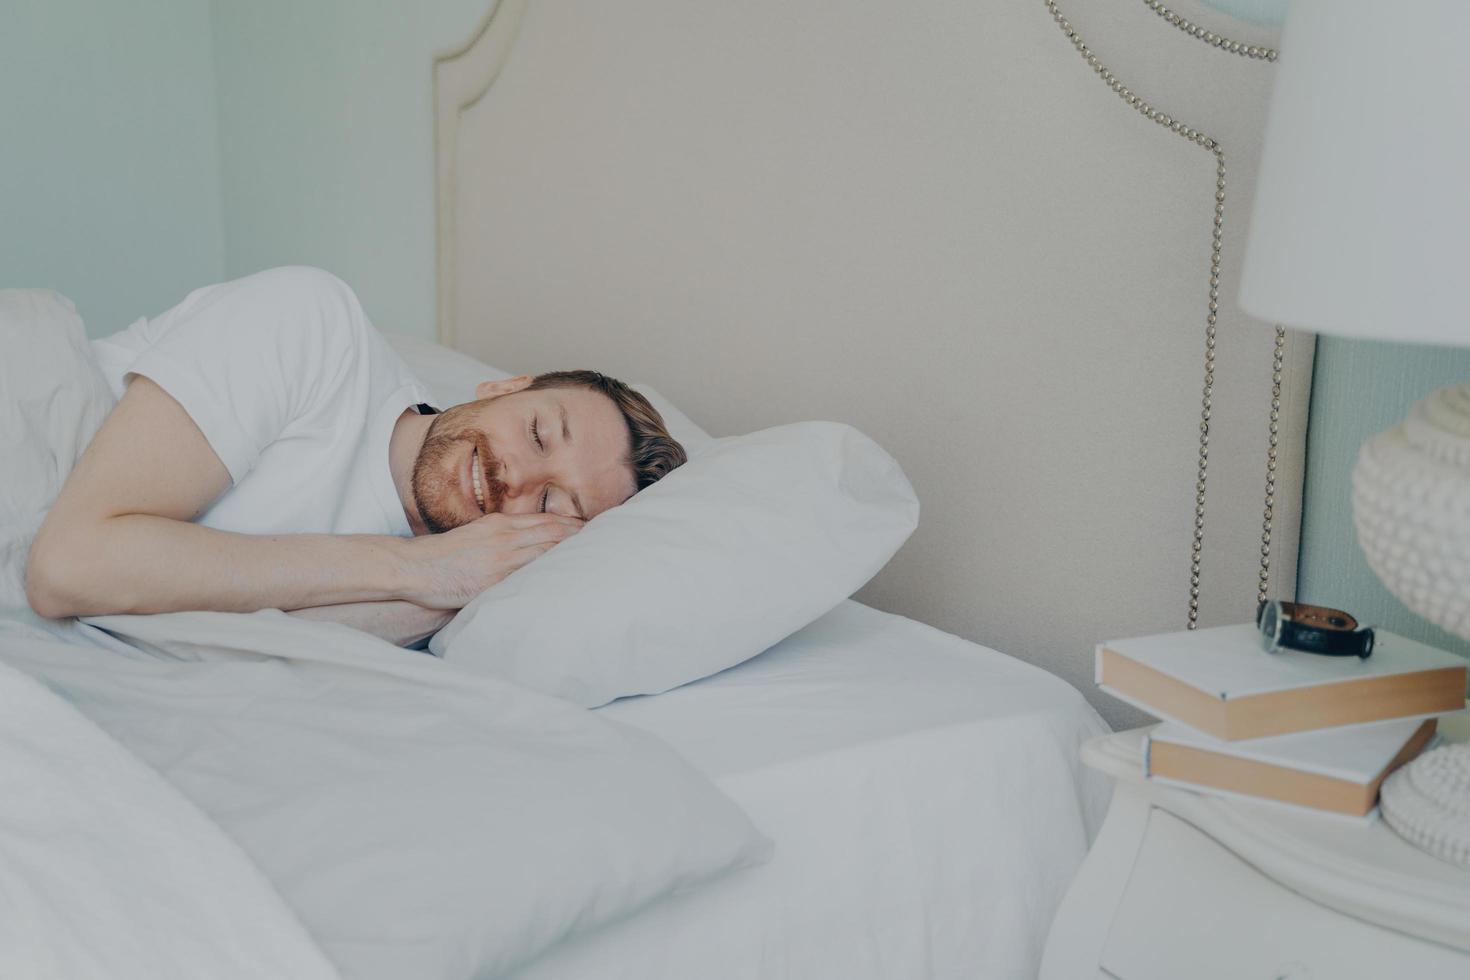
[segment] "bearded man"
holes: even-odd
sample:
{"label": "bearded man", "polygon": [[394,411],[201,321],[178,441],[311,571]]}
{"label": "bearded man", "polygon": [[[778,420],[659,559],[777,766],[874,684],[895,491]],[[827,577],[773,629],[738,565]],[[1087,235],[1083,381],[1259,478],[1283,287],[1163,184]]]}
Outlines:
{"label": "bearded man", "polygon": [[367,630],[398,645],[419,646],[475,596],[684,462],[687,457],[647,399],[621,382],[589,370],[482,382],[472,402],[437,411],[427,390],[367,319],[350,287],[322,270],[292,266],[197,290],[173,309],[92,344],[118,402],[72,471],[32,545],[25,575],[28,601],[39,615],[53,617],[200,610],[249,612],[270,607]]}

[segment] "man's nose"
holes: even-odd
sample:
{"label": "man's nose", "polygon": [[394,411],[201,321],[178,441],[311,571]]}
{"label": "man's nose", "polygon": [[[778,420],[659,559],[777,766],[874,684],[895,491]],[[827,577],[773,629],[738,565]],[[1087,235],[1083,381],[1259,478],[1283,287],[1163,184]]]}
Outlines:
{"label": "man's nose", "polygon": [[523,467],[515,465],[508,461],[503,461],[500,477],[504,485],[501,507],[502,513],[530,513],[539,510],[539,503],[534,485],[534,474],[530,473]]}

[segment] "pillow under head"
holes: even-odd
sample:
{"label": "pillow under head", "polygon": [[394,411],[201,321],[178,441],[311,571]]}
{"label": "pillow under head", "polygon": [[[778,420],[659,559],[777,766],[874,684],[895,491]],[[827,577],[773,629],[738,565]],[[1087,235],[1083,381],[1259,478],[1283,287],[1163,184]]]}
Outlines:
{"label": "pillow under head", "polygon": [[912,489],[897,463],[874,442],[849,425],[807,421],[714,441],[691,451],[691,460],[625,503],[596,517],[584,530],[480,595],[431,641],[430,649],[450,663],[592,707],[626,696],[659,693],[725,669],[762,652],[831,609],[870,579],[915,529],[919,507]]}

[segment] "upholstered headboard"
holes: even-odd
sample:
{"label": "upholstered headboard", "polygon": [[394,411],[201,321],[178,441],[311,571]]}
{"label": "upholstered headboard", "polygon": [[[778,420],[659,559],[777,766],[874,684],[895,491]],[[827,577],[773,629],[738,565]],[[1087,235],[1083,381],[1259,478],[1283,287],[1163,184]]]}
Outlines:
{"label": "upholstered headboard", "polygon": [[[517,372],[588,366],[656,387],[717,436],[810,417],[849,421],[882,442],[906,468],[924,507],[919,531],[860,598],[1050,668],[1088,692],[1116,725],[1137,716],[1092,692],[1092,645],[1102,639],[1184,627],[1189,596],[1216,173],[1214,154],[1136,111],[1089,65],[1042,0],[867,2],[664,0],[500,0],[472,39],[435,62],[441,341]],[[1272,64],[1195,38],[1142,0],[1057,0],[1099,63],[1133,93],[1224,146],[1227,187],[1200,590],[1200,625],[1243,620],[1254,610],[1260,556],[1274,330],[1241,314],[1234,299]],[[1284,350],[1271,555],[1272,594],[1289,598],[1294,590],[1312,337],[1289,334]],[[1191,22],[1254,46],[1275,43],[1270,33],[1189,1],[1170,5]]]}

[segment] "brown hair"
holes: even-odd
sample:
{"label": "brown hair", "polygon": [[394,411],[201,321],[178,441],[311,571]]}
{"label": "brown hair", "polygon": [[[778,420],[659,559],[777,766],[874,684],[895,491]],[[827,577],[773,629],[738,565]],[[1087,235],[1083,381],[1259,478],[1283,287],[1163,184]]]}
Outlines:
{"label": "brown hair", "polygon": [[573,370],[546,373],[536,376],[526,390],[558,388],[582,388],[600,393],[610,399],[619,410],[628,427],[631,443],[629,455],[626,461],[633,471],[637,489],[642,490],[687,461],[687,452],[669,433],[660,414],[644,396],[621,381],[592,370]]}

